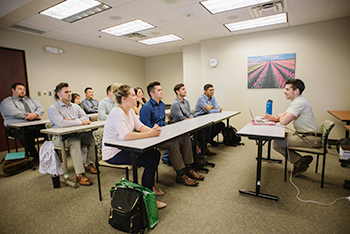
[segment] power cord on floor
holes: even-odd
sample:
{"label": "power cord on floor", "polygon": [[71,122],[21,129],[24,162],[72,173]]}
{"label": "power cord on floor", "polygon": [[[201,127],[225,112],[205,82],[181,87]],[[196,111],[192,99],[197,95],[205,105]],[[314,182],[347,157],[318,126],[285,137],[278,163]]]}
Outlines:
{"label": "power cord on floor", "polygon": [[[299,197],[300,191],[299,189],[292,180],[292,166],[291,164],[290,175],[290,181],[292,185],[296,188],[297,192],[296,198],[300,201],[302,202],[309,203],[313,203],[321,205],[328,206],[335,204],[338,200],[345,199],[349,200],[350,202],[350,196],[344,197],[340,197],[335,199],[334,202],[330,203],[323,203],[311,200],[304,200]],[[287,149],[287,153],[288,161],[290,161],[289,149],[288,151]],[[288,144],[288,136],[287,138],[287,146]]]}

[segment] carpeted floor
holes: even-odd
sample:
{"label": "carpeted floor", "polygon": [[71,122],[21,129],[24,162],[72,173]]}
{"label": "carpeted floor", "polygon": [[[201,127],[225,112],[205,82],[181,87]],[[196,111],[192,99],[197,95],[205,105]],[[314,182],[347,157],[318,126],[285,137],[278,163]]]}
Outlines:
{"label": "carpeted floor", "polygon": [[[165,192],[165,196],[157,197],[161,201],[167,203],[167,207],[159,211],[160,221],[154,229],[146,231],[153,234],[162,233],[310,233],[350,233],[350,201],[343,199],[330,206],[326,206],[298,201],[296,197],[297,191],[291,183],[283,181],[284,164],[268,162],[263,162],[262,171],[261,192],[280,197],[278,202],[238,193],[239,189],[255,190],[256,164],[255,156],[258,151],[254,141],[243,138],[244,146],[232,147],[222,145],[210,148],[219,155],[208,157],[208,161],[216,163],[215,168],[209,168],[209,174],[203,173],[206,178],[195,188],[183,186],[175,183],[175,173],[172,168],[160,162],[159,170],[160,182],[157,186]],[[73,188],[62,185],[60,189],[54,190],[50,176],[40,174],[38,170],[28,170],[12,177],[0,178],[0,233],[60,233],[121,233],[111,227],[108,223],[108,219],[110,204],[108,193],[109,189],[124,176],[124,171],[101,167],[101,175],[103,195],[103,202],[99,201],[98,196],[97,175],[87,175],[94,182],[94,186]],[[308,171],[301,176],[292,180],[300,190],[300,198],[307,200],[313,200],[329,204],[339,197],[346,197],[350,195],[350,190],[345,190],[342,186],[345,179],[350,179],[350,168],[341,168],[335,149],[331,149],[327,158],[325,182],[324,188],[320,189],[320,174],[314,174],[315,159]],[[70,177],[75,178],[72,163],[69,159]],[[283,158],[274,151],[271,158]],[[142,168],[139,168],[139,177],[142,173]],[[6,152],[2,152],[1,158],[5,156]]]}

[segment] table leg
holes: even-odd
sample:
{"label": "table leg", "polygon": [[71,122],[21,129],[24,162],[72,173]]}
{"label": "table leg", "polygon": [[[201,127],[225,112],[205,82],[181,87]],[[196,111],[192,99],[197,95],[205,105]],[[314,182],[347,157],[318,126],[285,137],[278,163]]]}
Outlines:
{"label": "table leg", "polygon": [[65,145],[64,141],[62,141],[62,136],[58,136],[60,137],[61,145],[62,164],[62,166],[64,171],[64,175],[63,179],[61,176],[60,181],[63,183],[67,184],[67,185],[75,188],[78,187],[78,183],[76,183],[72,181],[69,180],[69,176],[67,162],[67,158],[66,154]]}
{"label": "table leg", "polygon": [[259,139],[258,142],[258,155],[257,166],[256,185],[256,190],[255,192],[251,191],[247,191],[242,189],[239,190],[240,193],[242,193],[255,196],[273,200],[278,201],[278,198],[279,197],[266,194],[264,194],[260,193],[261,177],[261,173],[262,157],[262,153],[263,141]]}
{"label": "table leg", "polygon": [[[349,138],[349,131],[345,130],[345,138]],[[350,125],[350,121],[346,121],[346,125]]]}
{"label": "table leg", "polygon": [[280,163],[282,163],[282,160],[276,159],[272,159],[271,156],[271,140],[269,140],[268,143],[268,151],[267,158],[262,158],[262,160],[270,161],[274,161]]}
{"label": "table leg", "polygon": [[131,155],[132,159],[133,173],[133,182],[137,184],[138,184],[138,180],[137,165],[137,157],[136,153],[132,152]]}

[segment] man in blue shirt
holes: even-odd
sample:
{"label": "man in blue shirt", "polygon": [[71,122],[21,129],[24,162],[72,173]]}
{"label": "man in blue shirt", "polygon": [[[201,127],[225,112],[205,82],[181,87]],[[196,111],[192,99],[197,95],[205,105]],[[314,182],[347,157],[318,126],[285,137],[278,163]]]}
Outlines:
{"label": "man in blue shirt", "polygon": [[[195,108],[194,117],[200,116],[202,115],[214,113],[218,113],[222,111],[222,109],[218,104],[214,96],[214,88],[212,84],[206,84],[204,87],[204,92],[198,99]],[[222,121],[213,125],[206,131],[207,141],[208,142],[213,146],[217,146],[219,144],[213,140],[215,136],[216,136],[224,129],[225,125]]]}
{"label": "man in blue shirt", "polygon": [[[191,168],[191,164],[193,164],[193,158],[191,141],[188,135],[185,134],[180,136],[166,142],[160,144],[156,147],[169,150],[169,157],[172,165],[177,174],[176,178],[176,182],[189,186],[194,186],[198,185],[198,180],[203,180],[204,176],[198,174]],[[156,123],[161,127],[166,125],[165,118],[165,104],[161,100],[163,97],[163,92],[159,82],[151,82],[147,87],[148,93],[151,98],[148,102],[144,104],[140,111],[140,118],[141,122],[147,126],[152,128]]]}

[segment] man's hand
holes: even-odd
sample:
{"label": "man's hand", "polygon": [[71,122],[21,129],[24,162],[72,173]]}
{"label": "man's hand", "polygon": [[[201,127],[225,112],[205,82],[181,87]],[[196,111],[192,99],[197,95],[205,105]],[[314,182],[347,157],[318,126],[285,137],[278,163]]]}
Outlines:
{"label": "man's hand", "polygon": [[206,105],[205,108],[206,111],[208,111],[215,108],[213,105]]}
{"label": "man's hand", "polygon": [[91,124],[91,121],[88,119],[82,121],[82,125],[86,125]]}
{"label": "man's hand", "polygon": [[29,121],[36,119],[39,120],[42,118],[35,113],[26,113],[24,114],[28,116],[24,119],[26,120],[30,120]]}
{"label": "man's hand", "polygon": [[269,114],[265,114],[267,115],[263,116],[264,119],[268,119],[267,120],[276,122],[276,118],[273,116]]}
{"label": "man's hand", "polygon": [[151,137],[155,137],[160,135],[162,130],[161,129],[159,126],[160,125],[155,124],[153,128],[151,129],[150,134]]}
{"label": "man's hand", "polygon": [[223,108],[222,107],[218,107],[220,108],[220,112],[222,112]]}

